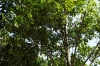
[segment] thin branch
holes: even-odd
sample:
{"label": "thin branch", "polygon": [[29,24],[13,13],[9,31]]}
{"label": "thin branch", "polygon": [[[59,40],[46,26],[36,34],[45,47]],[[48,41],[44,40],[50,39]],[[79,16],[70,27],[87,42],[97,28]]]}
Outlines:
{"label": "thin branch", "polygon": [[[53,66],[56,66],[56,64],[53,59],[52,55],[49,53],[48,54],[47,48],[45,51],[47,55],[50,59],[53,64],[55,65]],[[48,48],[50,49],[49,46]],[[45,50],[45,47],[44,48]]]}
{"label": "thin branch", "polygon": [[[77,32],[80,33],[81,33],[81,29],[82,28],[84,24],[82,23],[84,23],[84,19],[86,14],[86,11],[83,13],[82,22],[80,22],[80,27],[81,27]],[[78,41],[80,39],[80,36],[76,36],[78,37],[78,40],[77,39],[76,37],[76,45],[74,53],[75,56],[78,45]],[[78,35],[79,35],[79,34],[78,33]]]}
{"label": "thin branch", "polygon": [[56,64],[53,59],[52,55],[48,54],[48,52],[46,52],[49,57],[51,61],[54,65],[55,66],[56,66]]}
{"label": "thin branch", "polygon": [[88,60],[94,52],[96,48],[97,48],[100,43],[100,40],[98,43],[91,52],[88,57],[85,61],[82,66],[84,66],[84,65]]}
{"label": "thin branch", "polygon": [[95,56],[91,62],[90,65],[91,66],[95,59],[99,57],[100,56],[97,56],[100,50],[100,47],[97,48],[99,48],[95,54]]}
{"label": "thin branch", "polygon": [[95,54],[95,55],[90,64],[90,66],[91,66],[94,61],[97,57],[95,56],[98,54],[99,50],[99,48],[96,53]]}
{"label": "thin branch", "polygon": [[76,39],[75,42],[76,40],[76,44],[73,56],[74,56],[73,59],[72,61],[71,59],[72,63],[72,66],[74,65],[74,60],[76,59],[74,59],[75,55],[76,55],[77,48],[79,44],[78,40],[79,41],[81,37],[80,35],[81,33],[81,29],[82,28],[84,24],[84,19],[86,15],[86,11],[83,13],[82,22],[80,22],[80,25],[81,28],[80,27],[79,30],[76,31],[79,33],[75,39]]}

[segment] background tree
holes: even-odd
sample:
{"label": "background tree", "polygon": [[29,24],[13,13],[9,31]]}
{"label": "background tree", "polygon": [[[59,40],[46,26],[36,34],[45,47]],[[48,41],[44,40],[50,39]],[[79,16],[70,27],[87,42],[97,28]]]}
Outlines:
{"label": "background tree", "polygon": [[[13,66],[18,65],[27,66],[27,65],[31,66],[35,65],[36,66],[79,66],[85,66],[87,61],[89,60],[91,63],[90,65],[92,65],[96,63],[99,64],[98,58],[100,53],[99,52],[99,46],[100,42],[99,42],[95,45],[97,46],[91,47],[88,45],[88,41],[95,37],[99,37],[99,31],[100,33],[99,27],[100,29],[99,20],[99,6],[96,1],[92,0],[82,0],[78,1],[72,0],[29,0],[16,0],[18,1],[12,0],[1,0],[1,14],[0,18],[1,26],[3,25],[3,26],[0,31],[1,43],[0,45],[2,46],[0,52],[0,61],[2,66]],[[39,56],[43,55],[43,54],[47,57],[46,60],[45,60]]]}

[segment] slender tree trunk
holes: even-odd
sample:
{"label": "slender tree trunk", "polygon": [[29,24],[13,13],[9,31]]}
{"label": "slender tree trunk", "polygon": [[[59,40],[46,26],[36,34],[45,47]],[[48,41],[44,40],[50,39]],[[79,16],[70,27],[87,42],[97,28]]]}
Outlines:
{"label": "slender tree trunk", "polygon": [[66,52],[66,56],[67,60],[66,58],[67,62],[67,66],[71,66],[71,62],[70,53],[70,45],[68,43],[68,29],[66,25],[65,28],[65,32],[64,41],[64,45]]}
{"label": "slender tree trunk", "polygon": [[67,65],[70,66],[71,66],[71,62],[70,53],[70,49],[69,45],[67,45],[66,50],[67,61]]}

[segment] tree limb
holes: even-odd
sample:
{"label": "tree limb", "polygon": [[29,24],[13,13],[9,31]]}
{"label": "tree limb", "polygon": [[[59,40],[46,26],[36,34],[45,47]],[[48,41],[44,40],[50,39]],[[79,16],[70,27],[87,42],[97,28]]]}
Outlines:
{"label": "tree limb", "polygon": [[97,56],[100,50],[100,46],[99,48],[98,46],[99,49],[96,51],[95,56],[91,62],[90,65],[91,66],[94,61],[97,57],[100,57],[98,56]]}
{"label": "tree limb", "polygon": [[84,65],[88,60],[94,52],[96,48],[97,48],[100,43],[100,40],[98,43],[91,52],[88,57],[85,61],[82,66],[84,66]]}

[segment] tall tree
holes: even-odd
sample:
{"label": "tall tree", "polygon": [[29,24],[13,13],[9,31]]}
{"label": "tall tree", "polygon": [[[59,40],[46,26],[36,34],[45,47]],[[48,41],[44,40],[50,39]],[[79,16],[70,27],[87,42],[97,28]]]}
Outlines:
{"label": "tall tree", "polygon": [[[90,65],[92,65],[96,63],[99,64],[97,61],[100,53],[99,52],[99,46],[100,42],[97,43],[96,46],[92,47],[91,48],[88,44],[89,40],[92,40],[92,38],[97,37],[99,37],[100,29],[99,31],[100,26],[99,24],[100,20],[99,13],[99,6],[96,1],[92,0],[82,0],[78,1],[74,0],[16,0],[18,1],[12,0],[3,0],[0,2],[1,4],[1,13],[0,20],[2,28],[1,27],[0,34],[1,40],[0,45],[2,46],[0,52],[1,52],[0,57],[0,61],[2,66],[12,66],[17,65],[28,66],[26,65],[33,66],[33,65],[40,66],[44,66],[42,65],[49,66],[85,66],[87,61],[89,60],[91,63]],[[43,59],[39,57],[44,54]],[[43,60],[45,56],[46,58],[47,56],[46,60]]]}

